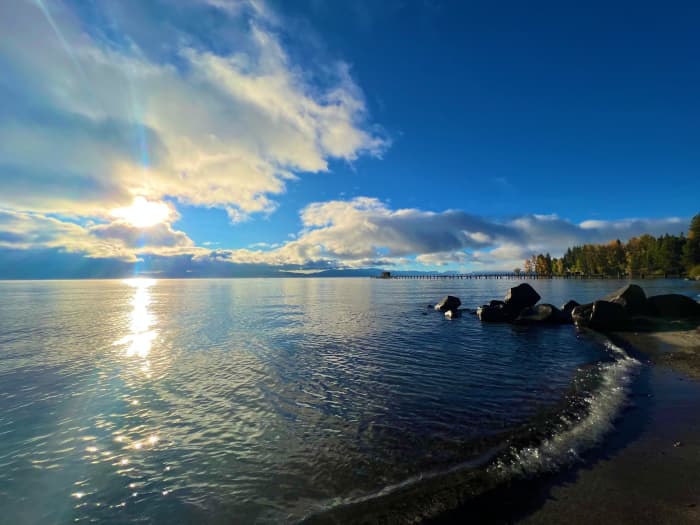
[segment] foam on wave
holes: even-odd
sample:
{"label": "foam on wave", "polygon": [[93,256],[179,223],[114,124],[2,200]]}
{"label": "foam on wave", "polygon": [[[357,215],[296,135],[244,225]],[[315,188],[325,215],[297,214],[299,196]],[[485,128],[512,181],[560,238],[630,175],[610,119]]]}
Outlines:
{"label": "foam on wave", "polygon": [[[389,523],[404,523],[435,516],[465,502],[464,497],[478,496],[481,491],[495,488],[506,481],[555,471],[579,460],[581,453],[599,444],[607,433],[612,430],[614,421],[627,403],[630,385],[642,364],[606,338],[600,341],[607,348],[613,360],[597,364],[598,385],[582,398],[582,408],[561,415],[551,435],[538,441],[537,445],[506,448],[495,447],[487,451],[477,459],[456,465],[448,469],[422,473],[364,496],[353,498],[336,498],[302,520],[309,523],[328,523],[340,518],[351,521],[381,521]],[[477,482],[481,488],[467,486],[471,482]],[[453,491],[444,490],[447,485],[452,485]]]}
{"label": "foam on wave", "polygon": [[637,373],[641,363],[627,354],[623,349],[606,340],[604,344],[614,357],[613,361],[600,364],[600,386],[583,399],[588,409],[575,421],[564,416],[563,426],[564,430],[544,440],[536,446],[523,448],[519,450],[511,450],[507,460],[498,460],[493,467],[500,475],[508,477],[530,475],[553,471],[579,460],[581,453],[599,444],[604,436],[611,430],[615,419],[627,402],[630,383]]}

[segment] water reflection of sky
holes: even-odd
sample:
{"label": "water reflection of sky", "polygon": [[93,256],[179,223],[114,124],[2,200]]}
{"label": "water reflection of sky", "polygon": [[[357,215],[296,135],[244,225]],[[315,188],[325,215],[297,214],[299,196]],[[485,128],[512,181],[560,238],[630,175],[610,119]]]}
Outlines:
{"label": "water reflection of sky", "polygon": [[[368,493],[428,471],[458,463],[479,452],[480,437],[519,425],[537,409],[559,401],[577,367],[597,359],[599,350],[567,327],[544,330],[514,330],[509,326],[486,326],[470,315],[452,323],[425,307],[448,293],[459,295],[467,307],[504,295],[510,282],[387,281],[352,279],[303,279],[159,280],[137,279],[125,281],[0,283],[0,333],[3,358],[0,362],[0,454],[8,465],[0,471],[0,523],[138,522],[170,523],[291,522],[339,498]],[[536,283],[542,297],[556,305],[574,297],[580,303],[602,295],[618,284],[607,281],[571,282],[553,280]],[[698,294],[697,283],[679,281],[673,291]],[[665,283],[643,283],[650,294],[661,293]]]}

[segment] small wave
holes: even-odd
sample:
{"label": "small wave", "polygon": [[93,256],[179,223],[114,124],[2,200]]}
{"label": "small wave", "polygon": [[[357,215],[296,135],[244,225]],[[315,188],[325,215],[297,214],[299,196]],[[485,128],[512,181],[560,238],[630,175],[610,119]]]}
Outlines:
{"label": "small wave", "polygon": [[631,357],[621,348],[606,339],[604,344],[614,357],[612,362],[600,364],[600,386],[583,398],[586,408],[581,416],[563,416],[563,431],[556,433],[535,446],[525,447],[518,450],[511,450],[507,459],[499,459],[493,467],[502,477],[529,476],[553,471],[579,460],[582,452],[599,444],[604,436],[612,429],[614,421],[627,402],[630,383],[641,365],[639,361]]}
{"label": "small wave", "polygon": [[545,433],[539,425],[530,426],[526,433],[518,438],[519,442],[537,442],[527,446],[514,445],[507,449],[496,447],[481,456],[480,460],[462,463],[446,470],[421,474],[362,497],[328,502],[323,509],[306,516],[302,523],[368,522],[407,523],[437,516],[512,480],[530,477],[558,470],[579,460],[582,452],[600,444],[605,435],[613,428],[613,423],[627,402],[630,385],[642,363],[630,356],[622,349],[606,339],[601,342],[608,350],[613,360],[597,364],[594,370],[583,371],[582,380],[596,379],[596,388],[585,388],[583,396],[570,399],[568,407],[549,420],[550,433]]}

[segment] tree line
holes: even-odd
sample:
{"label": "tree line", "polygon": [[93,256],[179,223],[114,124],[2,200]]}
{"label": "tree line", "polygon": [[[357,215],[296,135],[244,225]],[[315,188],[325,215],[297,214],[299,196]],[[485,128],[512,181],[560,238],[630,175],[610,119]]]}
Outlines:
{"label": "tree line", "polygon": [[[632,238],[625,242],[614,240],[606,244],[586,244],[568,248],[561,258],[551,257],[549,253],[534,255],[525,261],[524,272],[542,275],[564,275],[571,274],[586,275],[648,277],[670,275],[687,275],[691,277],[700,277],[700,214],[693,216],[686,235],[672,235],[668,234],[658,237],[647,234]],[[523,270],[516,268],[514,273],[519,273]]]}

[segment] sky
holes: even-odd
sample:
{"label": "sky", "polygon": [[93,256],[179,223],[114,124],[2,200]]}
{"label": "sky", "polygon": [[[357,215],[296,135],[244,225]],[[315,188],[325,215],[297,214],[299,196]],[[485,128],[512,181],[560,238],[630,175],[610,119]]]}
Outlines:
{"label": "sky", "polygon": [[700,4],[688,2],[480,2],[421,0],[166,0],[16,0],[0,6],[0,277],[232,276],[310,274],[322,270],[381,269],[460,272],[512,270],[534,253],[561,254],[570,246],[642,235],[680,234],[700,208]]}

